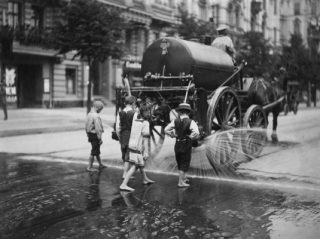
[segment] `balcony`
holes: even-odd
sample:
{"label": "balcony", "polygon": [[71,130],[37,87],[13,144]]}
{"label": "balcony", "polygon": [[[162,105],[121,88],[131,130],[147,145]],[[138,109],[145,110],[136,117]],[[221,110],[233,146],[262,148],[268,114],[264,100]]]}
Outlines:
{"label": "balcony", "polygon": [[42,56],[54,57],[58,51],[53,49],[53,41],[50,35],[50,29],[43,29],[30,27],[23,25],[14,28],[9,26],[5,26],[1,28],[0,33],[1,39],[10,42],[11,48],[11,53],[28,54]]}

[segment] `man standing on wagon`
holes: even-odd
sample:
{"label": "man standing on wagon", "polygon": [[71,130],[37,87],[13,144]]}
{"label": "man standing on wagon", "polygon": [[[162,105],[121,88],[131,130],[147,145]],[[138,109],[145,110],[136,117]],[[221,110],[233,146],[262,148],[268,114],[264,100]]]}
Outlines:
{"label": "man standing on wagon", "polygon": [[228,28],[226,25],[222,25],[217,28],[218,34],[218,35],[213,41],[211,44],[211,46],[218,48],[224,51],[229,54],[232,58],[235,63],[235,52],[234,45],[232,40],[228,34]]}
{"label": "man standing on wagon", "polygon": [[199,130],[197,125],[194,120],[190,119],[189,116],[192,110],[189,104],[185,103],[180,103],[177,109],[179,113],[179,117],[172,121],[167,125],[165,129],[165,133],[171,137],[175,137],[176,141],[174,149],[177,163],[179,172],[179,176],[178,187],[189,187],[188,181],[186,177],[186,173],[188,170],[190,165],[192,148],[192,140],[197,138],[199,135]]}

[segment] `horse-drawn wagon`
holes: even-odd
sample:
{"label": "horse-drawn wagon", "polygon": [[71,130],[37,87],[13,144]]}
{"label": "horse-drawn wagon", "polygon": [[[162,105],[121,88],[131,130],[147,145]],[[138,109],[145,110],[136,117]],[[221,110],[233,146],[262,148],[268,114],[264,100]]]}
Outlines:
{"label": "horse-drawn wagon", "polygon": [[[152,105],[152,118],[150,119],[151,135],[148,146],[151,154],[157,152],[164,139],[164,128],[175,115],[175,109],[181,102],[188,102],[193,110],[193,118],[197,123],[201,132],[201,139],[220,131],[244,128],[253,129],[260,129],[260,136],[264,139],[267,125],[267,119],[263,104],[254,93],[254,91],[244,90],[244,82],[242,78],[242,73],[245,63],[235,66],[230,56],[223,51],[210,46],[171,37],[167,37],[156,41],[147,48],[144,54],[142,62],[142,73],[144,77],[142,86],[117,90],[118,108],[122,103],[123,96],[129,92],[141,101]],[[264,145],[251,141],[250,130],[245,133],[241,132],[240,136],[243,140],[242,149],[246,154],[258,156]],[[233,134],[228,140],[236,140]]]}

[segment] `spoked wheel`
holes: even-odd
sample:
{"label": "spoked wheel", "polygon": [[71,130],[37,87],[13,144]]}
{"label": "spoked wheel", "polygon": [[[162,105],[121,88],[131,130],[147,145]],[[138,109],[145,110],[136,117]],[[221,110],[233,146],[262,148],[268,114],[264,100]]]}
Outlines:
{"label": "spoked wheel", "polygon": [[242,148],[243,152],[249,156],[258,157],[261,153],[265,144],[267,139],[267,135],[265,130],[267,127],[267,120],[265,112],[260,106],[256,105],[251,105],[246,112],[244,118],[243,122],[244,130],[242,140]]}
{"label": "spoked wheel", "polygon": [[210,101],[209,106],[207,113],[207,122],[208,135],[213,135],[212,139],[209,139],[210,141],[207,146],[206,153],[210,163],[214,168],[221,165],[225,165],[232,164],[234,159],[235,159],[234,154],[237,150],[237,146],[240,140],[239,132],[234,129],[241,127],[241,107],[238,99],[236,95],[232,89],[228,87],[222,87],[218,88]]}
{"label": "spoked wheel", "polygon": [[145,146],[149,155],[149,157],[154,157],[158,154],[162,147],[164,141],[165,135],[164,131],[164,127],[157,125],[153,126],[150,126],[150,137],[148,138],[146,143]]}

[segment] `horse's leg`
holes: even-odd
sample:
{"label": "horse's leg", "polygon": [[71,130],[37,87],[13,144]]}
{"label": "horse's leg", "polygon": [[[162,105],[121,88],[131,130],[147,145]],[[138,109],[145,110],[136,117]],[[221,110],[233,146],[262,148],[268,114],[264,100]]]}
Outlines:
{"label": "horse's leg", "polygon": [[272,110],[273,116],[273,125],[271,137],[273,143],[278,143],[278,139],[277,132],[276,133],[278,122],[278,118],[280,111],[278,108],[279,107],[275,107],[273,111]]}

